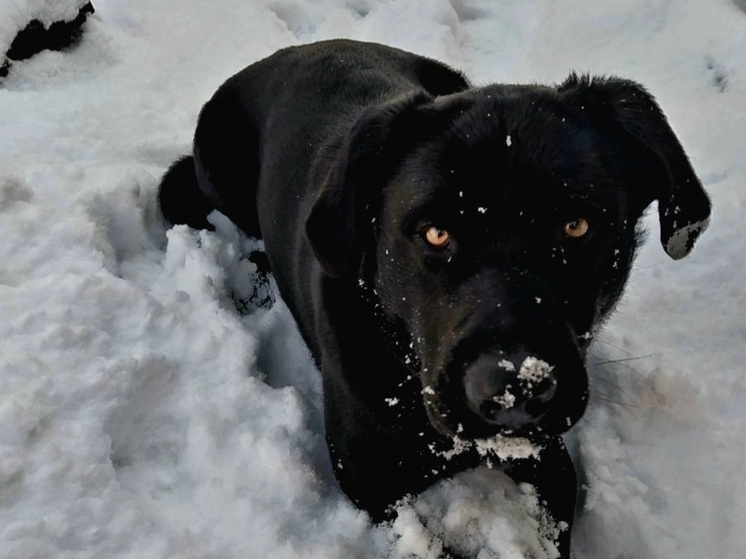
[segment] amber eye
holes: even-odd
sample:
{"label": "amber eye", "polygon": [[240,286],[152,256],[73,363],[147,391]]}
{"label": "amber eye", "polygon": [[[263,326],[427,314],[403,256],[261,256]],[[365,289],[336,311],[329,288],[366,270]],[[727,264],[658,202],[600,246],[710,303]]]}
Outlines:
{"label": "amber eye", "polygon": [[564,225],[564,232],[566,236],[573,238],[578,238],[582,237],[588,233],[590,226],[589,221],[583,218],[578,218],[578,219],[568,222]]}
{"label": "amber eye", "polygon": [[435,226],[429,226],[424,233],[425,239],[432,247],[439,248],[443,248],[449,244],[450,236],[448,232]]}

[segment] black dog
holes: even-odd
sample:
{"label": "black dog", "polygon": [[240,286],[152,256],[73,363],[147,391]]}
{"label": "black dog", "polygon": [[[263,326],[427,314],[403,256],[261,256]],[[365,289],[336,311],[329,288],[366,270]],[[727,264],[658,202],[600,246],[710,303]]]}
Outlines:
{"label": "black dog", "polygon": [[[347,495],[376,520],[386,518],[397,499],[422,491],[434,481],[487,461],[508,471],[515,479],[533,483],[556,521],[571,525],[575,500],[575,473],[560,436],[582,416],[589,393],[584,358],[593,334],[621,296],[638,242],[637,222],[650,202],[658,200],[662,242],[670,257],[683,258],[709,222],[710,202],[654,99],[640,85],[621,79],[571,76],[559,86],[517,85],[471,86],[461,74],[438,62],[380,45],[338,40],[285,49],[243,70],[224,83],[201,111],[192,154],[172,165],[160,188],[161,209],[168,221],[209,229],[208,212],[217,208],[249,235],[262,238],[275,280],[323,374],[326,437],[338,481]],[[535,443],[539,455],[509,458],[517,439]],[[557,540],[562,557],[569,556],[569,528]]]}

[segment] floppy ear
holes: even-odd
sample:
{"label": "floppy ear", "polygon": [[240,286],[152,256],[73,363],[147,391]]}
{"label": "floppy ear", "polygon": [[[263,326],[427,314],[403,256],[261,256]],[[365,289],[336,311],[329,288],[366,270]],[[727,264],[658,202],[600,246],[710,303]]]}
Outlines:
{"label": "floppy ear", "polygon": [[628,136],[647,151],[661,167],[663,180],[658,180],[651,197],[658,200],[661,242],[668,255],[674,259],[681,259],[691,251],[696,240],[709,224],[711,204],[683,149],[654,98],[640,85],[632,81],[615,78],[591,78],[587,76],[579,77],[572,74],[558,91],[569,91],[576,90],[595,107],[612,116]]}
{"label": "floppy ear", "polygon": [[312,207],[306,222],[306,236],[318,260],[327,274],[334,277],[339,277],[355,271],[354,267],[358,262],[360,236],[367,207],[390,178],[407,149],[413,147],[420,130],[414,108],[433,99],[423,92],[403,97],[387,104],[366,109],[350,129],[326,170],[315,169],[312,178],[322,182],[318,196]]}

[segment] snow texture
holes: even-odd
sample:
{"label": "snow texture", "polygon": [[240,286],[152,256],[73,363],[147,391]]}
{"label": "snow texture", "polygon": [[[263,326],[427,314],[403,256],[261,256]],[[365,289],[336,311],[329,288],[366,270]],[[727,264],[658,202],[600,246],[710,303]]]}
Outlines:
{"label": "snow texture", "polygon": [[[464,70],[476,82],[559,82],[571,71],[621,75],[642,82],[656,95],[714,201],[713,223],[689,257],[673,263],[657,241],[655,204],[645,219],[650,230],[621,309],[596,337],[590,350],[591,398],[587,414],[566,438],[580,467],[583,490],[573,543],[575,558],[740,559],[746,546],[746,405],[745,347],[746,254],[746,18],[740,1],[650,0],[547,2],[536,0],[98,0],[77,47],[61,52],[44,52],[13,65],[0,93],[0,559],[173,558],[433,558],[444,545],[479,558],[553,558],[552,531],[529,487],[518,487],[501,473],[485,469],[467,472],[401,504],[396,522],[375,526],[346,499],[335,484],[323,438],[319,377],[282,300],[270,308],[266,281],[246,256],[257,245],[217,214],[215,233],[165,226],[154,198],[159,178],[173,160],[188,152],[198,110],[222,81],[246,65],[287,45],[337,37],[379,41],[438,58]],[[55,19],[77,10],[82,2],[0,0],[0,50],[31,17]]]}

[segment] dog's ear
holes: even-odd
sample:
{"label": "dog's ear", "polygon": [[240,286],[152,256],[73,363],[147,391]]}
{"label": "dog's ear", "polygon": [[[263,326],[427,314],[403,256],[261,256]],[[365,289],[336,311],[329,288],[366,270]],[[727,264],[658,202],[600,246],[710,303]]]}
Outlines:
{"label": "dog's ear", "polygon": [[658,199],[661,242],[668,255],[674,259],[681,259],[689,253],[698,237],[708,227],[711,208],[711,204],[683,149],[654,98],[640,85],[632,81],[616,78],[591,78],[572,74],[557,90],[578,97],[577,101],[584,103],[584,108],[596,110],[601,118],[611,117],[633,141],[647,152],[662,170],[646,203]]}
{"label": "dog's ear", "polygon": [[352,126],[332,159],[331,164],[320,173],[317,169],[310,178],[321,182],[318,196],[311,209],[306,222],[306,236],[325,273],[333,277],[340,277],[355,271],[354,267],[359,261],[358,257],[361,228],[365,226],[362,222],[367,213],[366,209],[380,192],[408,149],[414,146],[422,130],[415,108],[431,101],[432,97],[424,93],[417,93],[398,99],[387,104],[366,109]]}

